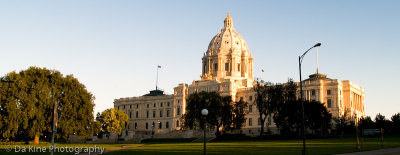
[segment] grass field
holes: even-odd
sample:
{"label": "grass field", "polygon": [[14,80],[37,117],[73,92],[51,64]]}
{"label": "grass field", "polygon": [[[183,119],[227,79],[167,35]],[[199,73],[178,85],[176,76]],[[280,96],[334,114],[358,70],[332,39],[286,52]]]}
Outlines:
{"label": "grass field", "polygon": [[[213,142],[207,143],[207,154],[228,154],[230,155],[257,154],[263,155],[268,154],[301,154],[302,144],[302,140],[266,140],[262,141],[243,141],[221,142]],[[144,155],[155,154],[159,155],[176,154],[185,154],[189,155],[202,154],[203,148],[203,143],[168,143],[160,144],[150,143],[140,147],[111,152],[106,155],[127,154]],[[351,152],[356,152],[356,144],[354,138],[336,138],[334,139],[315,139],[307,140],[307,154],[331,154]],[[380,139],[375,137],[376,138],[365,138],[360,149],[364,150],[369,150],[380,149],[381,147]],[[384,148],[396,147],[400,147],[400,137],[387,137],[384,142]]]}
{"label": "grass field", "polygon": [[[301,154],[302,144],[302,140],[248,140],[246,141],[208,142],[207,144],[207,154],[227,154],[232,155],[241,154],[264,154]],[[92,147],[96,145],[99,147],[105,147],[106,150],[118,149],[124,146],[123,149],[109,152],[105,155],[129,154],[140,155],[158,154],[156,155],[181,154],[195,155],[203,153],[203,143],[173,142],[167,142],[166,141],[153,143],[150,142],[142,144],[57,144],[58,147],[66,146],[71,147]],[[313,139],[307,140],[307,154],[331,154],[351,152],[356,152],[355,138],[332,138],[330,139]],[[372,150],[381,148],[380,138],[374,137],[372,138],[364,138],[360,148],[363,150]],[[400,137],[385,137],[383,148],[400,147]],[[0,154],[9,154],[10,152],[6,152],[7,145],[0,145]],[[42,147],[49,147],[49,143],[45,143],[38,146]],[[11,154],[32,154],[32,152],[24,153],[16,153],[11,151]],[[33,153],[36,154],[49,154],[47,149],[47,153]],[[75,154],[73,153],[55,153],[58,154]],[[28,145],[16,144],[17,145],[28,147]]]}

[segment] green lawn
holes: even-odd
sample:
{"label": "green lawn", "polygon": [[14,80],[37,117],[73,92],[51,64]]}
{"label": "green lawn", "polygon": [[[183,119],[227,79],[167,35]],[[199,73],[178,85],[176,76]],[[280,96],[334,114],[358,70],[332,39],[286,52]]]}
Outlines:
{"label": "green lawn", "polygon": [[[240,155],[247,154],[258,154],[262,155],[269,154],[301,154],[302,144],[302,140],[265,140],[263,141],[245,141],[223,142],[213,142],[207,143],[207,154],[227,154],[232,155],[236,154]],[[143,146],[117,151],[106,153],[107,155],[122,154],[133,154],[137,155],[160,154],[187,154],[189,155],[202,154],[203,148],[203,143],[165,143],[163,144],[147,144]],[[317,139],[307,140],[307,154],[331,154],[351,152],[356,152],[355,138],[337,138],[335,139]],[[366,138],[362,144],[362,150],[367,150],[380,149],[381,145],[379,138]],[[384,148],[395,147],[400,147],[400,137],[386,137],[384,144]]]}
{"label": "green lawn", "polygon": [[[211,142],[207,144],[207,154],[242,154],[261,154],[301,154],[302,140],[248,140],[246,141]],[[171,143],[164,140],[162,141],[140,144],[55,144],[59,147],[65,146],[72,147],[84,147],[86,146],[91,147],[95,145],[99,147],[105,147],[106,150],[111,150],[125,146],[125,149],[117,151],[113,151],[106,153],[106,155],[123,154],[145,155],[152,154],[183,154],[198,155],[202,154],[203,148],[203,143],[190,143],[182,141],[180,142],[176,140]],[[330,139],[313,139],[307,140],[307,154],[330,154],[352,152],[356,152],[355,138],[332,138]],[[380,139],[376,137],[372,138],[365,138],[360,149],[365,150],[381,149]],[[385,137],[384,148],[396,147],[400,147],[400,137]],[[5,151],[7,145],[0,145],[0,154],[10,154]],[[38,146],[49,148],[49,143],[44,143]],[[32,154],[32,152],[28,153],[13,153],[14,149],[11,154]],[[28,147],[28,145],[16,144],[17,145]],[[33,153],[36,154],[50,154],[47,152],[45,153]],[[58,154],[74,154],[72,153],[55,153]],[[126,146],[132,146],[130,148],[126,148]],[[133,146],[139,146],[137,147],[132,147]]]}

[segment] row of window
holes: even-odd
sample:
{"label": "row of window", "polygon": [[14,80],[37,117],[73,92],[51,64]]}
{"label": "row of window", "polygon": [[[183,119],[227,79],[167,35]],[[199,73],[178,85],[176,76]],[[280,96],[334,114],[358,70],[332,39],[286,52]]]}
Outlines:
{"label": "row of window", "polygon": [[[314,96],[316,95],[316,90],[312,89],[311,91],[311,95]],[[332,93],[332,92],[329,88],[327,91],[327,95],[331,95]],[[303,93],[304,95],[306,91],[303,91]],[[340,89],[340,94],[341,96],[341,92],[342,92]]]}
{"label": "row of window", "polygon": [[[163,124],[162,122],[158,122],[158,129],[162,129],[163,128]],[[156,126],[155,122],[152,122],[151,129],[157,128],[156,127]],[[165,128],[168,129],[169,127],[169,121],[165,122]],[[146,122],[145,128],[148,129],[150,128],[149,124],[150,123]],[[178,119],[176,122],[176,127],[179,127],[180,126],[179,121]],[[138,123],[135,122],[134,127],[136,130],[138,127]]]}
{"label": "row of window", "polygon": [[[163,117],[163,112],[161,109],[159,112],[159,117]],[[170,110],[167,110],[167,114],[166,117],[170,117]],[[157,117],[156,116],[156,111],[152,111],[154,112],[151,114],[153,114],[153,118]],[[146,112],[146,117],[149,118],[149,111]]]}
{"label": "row of window", "polygon": [[[229,63],[225,63],[225,71],[229,71]],[[217,71],[218,69],[218,63],[214,63],[214,71]],[[237,63],[237,71],[240,71],[240,63]]]}
{"label": "row of window", "polygon": [[[167,104],[167,107],[170,107],[170,102],[165,103]],[[160,107],[164,107],[162,106],[164,105],[162,101],[160,104]],[[125,109],[126,107],[126,105],[124,105],[123,104],[122,109]],[[139,104],[136,104],[136,108],[138,109],[139,108]],[[129,108],[132,109],[132,105],[133,104],[129,105]],[[150,104],[147,104],[147,108],[150,108]],[[155,104],[154,102],[153,107],[156,107],[156,103]],[[117,107],[119,111],[120,107],[120,106]]]}
{"label": "row of window", "polygon": [[[166,117],[171,117],[171,112],[172,111],[168,110],[166,112]],[[177,110],[177,115],[180,115],[181,113],[180,107],[178,107]],[[159,112],[159,117],[163,117],[163,112],[161,109]],[[139,118],[139,111],[136,111],[136,113],[135,118]],[[154,119],[156,116],[156,111],[153,111],[152,115]],[[147,111],[146,114],[146,118],[149,118],[149,111]],[[129,112],[129,118],[133,118],[132,116],[132,112]]]}
{"label": "row of window", "polygon": [[[252,101],[253,100],[253,96],[249,96],[249,101]],[[238,98],[243,101],[243,97]]]}

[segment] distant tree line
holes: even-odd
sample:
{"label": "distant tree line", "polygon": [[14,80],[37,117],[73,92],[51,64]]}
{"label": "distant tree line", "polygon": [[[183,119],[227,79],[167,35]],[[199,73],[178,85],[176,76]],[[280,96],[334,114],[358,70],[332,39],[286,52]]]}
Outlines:
{"label": "distant tree line", "polygon": [[390,119],[386,119],[381,113],[377,114],[373,120],[370,116],[362,117],[361,119],[357,120],[356,120],[354,116],[351,116],[349,110],[345,110],[344,115],[341,116],[337,118],[333,118],[336,126],[333,130],[334,134],[339,135],[354,134],[356,131],[356,125],[358,125],[358,129],[361,131],[364,129],[383,129],[384,134],[385,133],[394,134],[400,134],[400,113],[395,113],[397,114],[392,115]]}

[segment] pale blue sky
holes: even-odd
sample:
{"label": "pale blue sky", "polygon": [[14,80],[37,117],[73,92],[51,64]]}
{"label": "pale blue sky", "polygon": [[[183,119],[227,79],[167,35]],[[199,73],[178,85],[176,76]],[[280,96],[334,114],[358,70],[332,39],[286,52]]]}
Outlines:
{"label": "pale blue sky", "polygon": [[[254,1],[126,1],[119,0],[110,1],[25,1],[0,1],[0,77],[11,71],[26,69],[31,65],[58,70],[65,74],[74,74],[96,97],[95,113],[111,107],[115,98],[140,96],[155,88],[156,65],[161,65],[159,87],[171,94],[178,83],[188,83],[200,79],[201,69],[201,56],[205,52],[212,37],[219,32],[228,11],[233,19],[236,30],[247,41],[249,48],[255,59],[255,77],[260,76],[259,69],[264,68],[263,79],[274,82],[284,82],[290,77],[298,81],[298,56],[317,42],[323,43],[319,50],[319,72],[327,74],[330,79],[350,80],[363,87],[366,91],[365,106],[366,114],[374,117],[379,112],[389,117],[400,110],[398,95],[400,86],[400,19],[400,2],[394,1]],[[303,60],[303,77],[316,71],[316,57],[314,49]]]}

